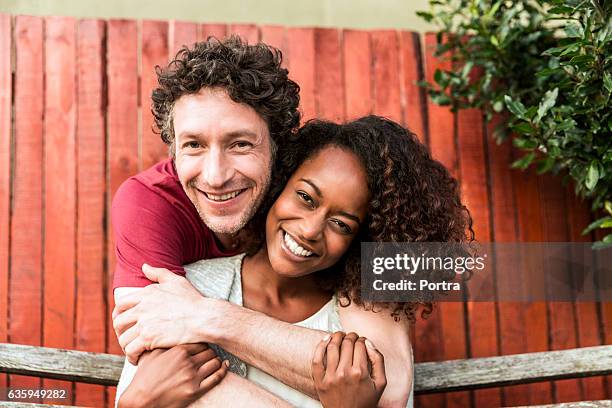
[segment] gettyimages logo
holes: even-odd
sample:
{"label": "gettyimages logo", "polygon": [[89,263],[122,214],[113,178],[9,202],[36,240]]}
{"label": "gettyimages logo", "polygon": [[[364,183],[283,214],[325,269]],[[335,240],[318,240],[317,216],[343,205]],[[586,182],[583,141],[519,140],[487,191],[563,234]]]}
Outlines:
{"label": "gettyimages logo", "polygon": [[361,273],[362,277],[362,298],[369,301],[384,302],[473,301],[600,301],[612,300],[612,248],[594,251],[588,243],[362,243]]}

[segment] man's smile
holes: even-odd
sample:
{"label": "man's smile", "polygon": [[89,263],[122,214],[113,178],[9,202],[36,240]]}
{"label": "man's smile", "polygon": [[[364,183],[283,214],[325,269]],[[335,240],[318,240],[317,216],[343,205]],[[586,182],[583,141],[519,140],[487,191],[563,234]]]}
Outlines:
{"label": "man's smile", "polygon": [[246,188],[242,189],[240,189],[229,192],[213,194],[213,193],[202,192],[209,200],[217,202],[224,202],[232,199],[236,197],[246,190]]}

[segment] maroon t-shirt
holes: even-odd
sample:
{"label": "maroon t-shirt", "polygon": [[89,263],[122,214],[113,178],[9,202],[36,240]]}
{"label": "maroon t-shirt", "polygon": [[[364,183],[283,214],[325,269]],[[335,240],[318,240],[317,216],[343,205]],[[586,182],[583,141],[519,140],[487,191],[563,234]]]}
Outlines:
{"label": "maroon t-shirt", "polygon": [[167,159],[125,181],[120,187],[113,198],[111,214],[115,241],[116,265],[114,273],[113,289],[119,287],[143,287],[151,284],[140,268],[145,263],[155,267],[162,267],[181,275],[186,274],[182,266],[203,259],[234,255],[234,252],[226,252],[221,249],[211,230],[203,223],[196,209],[185,193],[180,183],[172,159]]}

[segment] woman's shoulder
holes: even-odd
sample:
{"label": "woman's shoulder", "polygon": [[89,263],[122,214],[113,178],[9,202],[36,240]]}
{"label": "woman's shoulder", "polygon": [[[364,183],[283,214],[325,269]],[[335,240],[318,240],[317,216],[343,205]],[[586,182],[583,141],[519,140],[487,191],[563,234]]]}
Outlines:
{"label": "woman's shoulder", "polygon": [[201,260],[184,266],[186,277],[199,292],[208,297],[229,300],[230,301],[233,293],[240,290],[240,270],[245,253],[229,257],[214,258]]}

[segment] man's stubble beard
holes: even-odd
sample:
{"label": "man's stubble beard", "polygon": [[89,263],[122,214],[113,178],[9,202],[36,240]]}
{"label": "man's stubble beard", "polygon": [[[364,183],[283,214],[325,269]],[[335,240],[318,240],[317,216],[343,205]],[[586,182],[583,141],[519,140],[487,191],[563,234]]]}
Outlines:
{"label": "man's stubble beard", "polygon": [[241,214],[238,223],[230,226],[226,225],[215,225],[211,218],[210,220],[205,213],[200,207],[196,199],[192,201],[201,219],[208,228],[213,232],[219,234],[235,234],[242,230],[255,214],[264,200],[269,190],[272,176],[271,174],[272,170],[272,161],[271,161],[264,184],[262,191],[253,204],[245,211]]}

